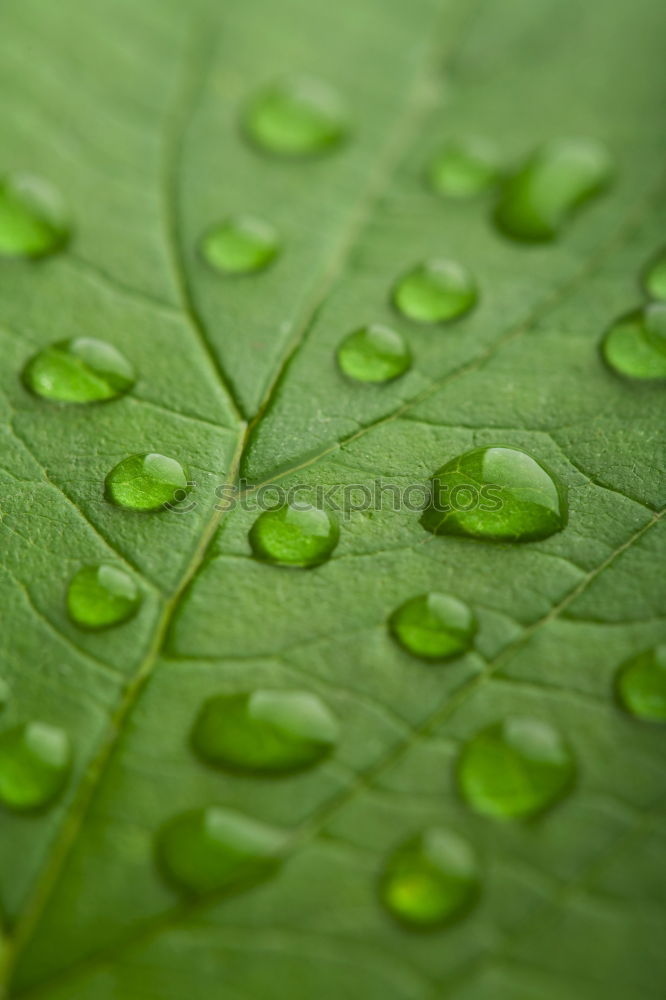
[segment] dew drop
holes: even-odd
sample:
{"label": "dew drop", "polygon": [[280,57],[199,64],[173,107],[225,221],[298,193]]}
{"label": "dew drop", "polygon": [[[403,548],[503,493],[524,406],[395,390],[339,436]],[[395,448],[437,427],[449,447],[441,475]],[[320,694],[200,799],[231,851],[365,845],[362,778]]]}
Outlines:
{"label": "dew drop", "polygon": [[300,503],[292,505],[286,504],[279,508],[263,512],[254,523],[249,533],[250,544],[256,558],[276,564],[303,567],[317,566],[327,560],[337,545],[339,538],[339,528],[332,516],[323,510]]}
{"label": "dew drop", "polygon": [[349,125],[347,113],[337,92],[321,81],[313,78],[299,76],[286,78],[275,82],[258,93],[251,101],[246,109],[244,122],[247,135],[261,149],[272,154],[295,157],[316,154],[331,150],[338,146],[348,133]]}
{"label": "dew drop", "polygon": [[666,722],[666,643],[643,652],[624,662],[619,668],[616,678],[616,689],[621,703],[626,710],[636,717],[646,720]]}
{"label": "dew drop", "polygon": [[450,830],[434,827],[425,830],[402,844],[390,857],[381,878],[380,893],[385,906],[398,919],[414,927],[427,929],[461,917],[477,899],[480,885],[479,865],[475,854],[468,842]]}
{"label": "dew drop", "polygon": [[63,730],[39,721],[32,721],[0,733],[0,802],[12,810],[21,811],[42,807],[52,801],[61,790],[68,776],[71,765],[71,747],[69,738]]}
{"label": "dew drop", "polygon": [[636,379],[657,379],[666,377],[666,304],[654,303],[626,315],[617,320],[604,335],[601,346],[602,355],[606,363],[618,375]]}
{"label": "dew drop", "polygon": [[73,622],[86,629],[103,629],[126,621],[136,613],[142,600],[140,591],[134,579],[125,571],[112,565],[100,564],[82,567],[75,575],[69,585],[67,597],[68,610]]}
{"label": "dew drop", "polygon": [[429,505],[421,518],[422,527],[435,534],[466,536],[493,541],[527,541],[545,538],[562,529],[568,520],[564,488],[534,459],[521,450],[507,447],[484,447],[467,452],[447,463],[434,474]]}
{"label": "dew drop", "polygon": [[446,197],[462,199],[472,197],[491,188],[499,180],[501,167],[499,156],[493,144],[481,137],[472,136],[450,142],[435,155],[429,166],[428,177],[431,188],[437,193]]}
{"label": "dew drop", "polygon": [[105,485],[107,499],[118,506],[139,511],[157,511],[165,505],[182,499],[190,490],[192,485],[187,470],[175,459],[156,453],[130,455],[114,467],[106,476]]}
{"label": "dew drop", "polygon": [[479,813],[500,818],[529,817],[543,810],[564,794],[573,781],[575,765],[570,751],[557,730],[544,721],[532,718],[515,716],[481,730],[463,748],[458,764],[458,775],[462,794],[472,809]]}
{"label": "dew drop", "polygon": [[239,215],[228,218],[207,232],[201,242],[201,252],[207,263],[217,272],[232,275],[255,273],[264,269],[273,262],[280,250],[280,242],[277,232],[271,224],[259,218],[249,215]]}
{"label": "dew drop", "polygon": [[666,301],[666,250],[660,253],[648,266],[645,273],[643,282],[645,290],[651,298],[662,301]]}
{"label": "dew drop", "polygon": [[372,324],[354,331],[345,338],[338,347],[337,358],[339,366],[343,373],[356,381],[372,383],[383,383],[394,379],[405,373],[411,365],[411,354],[402,336],[390,328],[380,324]]}
{"label": "dew drop", "polygon": [[29,174],[17,172],[5,176],[0,182],[0,257],[36,258],[50,254],[61,248],[68,239],[70,230],[66,210],[59,194],[47,181]]}
{"label": "dew drop", "polygon": [[413,655],[429,660],[442,661],[459,656],[471,648],[477,628],[475,616],[469,606],[453,596],[441,593],[432,592],[409,599],[394,611],[389,620],[390,630],[403,648]]}
{"label": "dew drop", "polygon": [[400,313],[409,319],[422,323],[439,323],[453,320],[462,316],[472,309],[477,300],[477,290],[473,277],[465,267],[457,262],[445,259],[432,259],[421,263],[399,278],[393,290],[393,302]]}
{"label": "dew drop", "polygon": [[539,147],[505,183],[495,214],[495,221],[502,232],[513,239],[528,242],[548,242],[556,239],[576,209],[602,191],[611,179],[612,165],[608,151],[600,144],[591,140],[552,140]]}
{"label": "dew drop", "polygon": [[215,892],[244,883],[252,883],[267,877],[279,864],[286,839],[282,831],[227,808],[212,806],[185,812],[170,820],[158,834],[157,853],[164,872],[173,883],[183,890],[199,895]]}
{"label": "dew drop", "polygon": [[73,403],[90,403],[114,399],[131,389],[136,378],[133,368],[124,356],[113,346],[97,339],[81,337],[57,342],[40,351],[29,360],[23,372],[24,383],[36,395],[49,400]]}

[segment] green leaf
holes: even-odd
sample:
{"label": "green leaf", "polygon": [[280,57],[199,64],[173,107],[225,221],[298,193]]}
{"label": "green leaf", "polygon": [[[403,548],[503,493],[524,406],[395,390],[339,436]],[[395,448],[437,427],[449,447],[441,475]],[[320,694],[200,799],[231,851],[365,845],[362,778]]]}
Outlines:
{"label": "green leaf", "polygon": [[[614,673],[630,658],[664,641],[663,384],[624,380],[603,365],[598,346],[608,325],[645,301],[640,276],[663,246],[663,5],[656,0],[502,0],[473,7],[462,0],[252,0],[228,4],[167,0],[6,0],[0,18],[0,145],[3,170],[36,173],[61,193],[73,219],[70,241],[39,261],[0,260],[0,334],[3,423],[0,516],[4,623],[0,680],[9,686],[0,732],[36,719],[69,733],[75,757],[63,794],[38,811],[0,811],[1,997],[49,1000],[250,1000],[435,1000],[657,1000],[665,990],[663,726],[630,717],[615,700]],[[416,511],[384,504],[340,515],[340,540],[329,560],[310,570],[254,560],[248,541],[257,491],[231,509],[224,483],[322,488],[363,487],[426,485],[434,471],[461,454],[495,444],[526,451],[567,490],[568,525],[541,541],[497,543],[426,533]],[[433,155],[468,134],[490,141],[513,166],[546,140],[581,136],[607,145],[616,166],[613,184],[573,216],[553,244],[513,244],[493,227],[494,192],[446,201],[426,181]],[[318,696],[341,723],[336,748],[308,769],[278,775],[220,771],[192,752],[191,728],[207,698],[262,688],[306,691]],[[473,812],[456,787],[456,762],[467,739],[510,716],[537,718],[561,735],[576,762],[574,784],[550,808],[526,821],[499,821]],[[198,897],[180,894],[155,861],[155,837],[175,816],[213,806],[286,834],[287,849],[267,877]],[[479,859],[480,896],[470,913],[424,934],[396,922],[380,903],[380,876],[395,851],[431,827],[452,830]],[[319,157],[273,158],[250,145],[239,123],[248,101],[285,73],[315,75],[340,94],[353,119],[349,137]],[[95,405],[57,404],[29,394],[20,373],[37,350],[79,336],[112,343],[138,375],[127,395]],[[399,604],[430,592],[450,594],[470,607],[479,624],[472,651],[446,664],[418,660],[393,640],[386,623]],[[446,326],[419,325],[394,312],[390,297],[397,277],[430,258],[454,259],[470,270],[480,289],[475,310]],[[104,496],[105,475],[127,456],[156,452],[178,460],[197,484],[178,509],[147,513],[115,507]],[[134,617],[104,630],[81,630],[67,615],[67,584],[82,566],[115,565],[136,580],[144,597]],[[237,214],[267,221],[280,236],[281,253],[257,274],[221,275],[202,261],[197,244],[212,227]],[[410,371],[386,384],[359,384],[338,371],[335,349],[347,334],[375,322],[401,334],[414,358]]]}

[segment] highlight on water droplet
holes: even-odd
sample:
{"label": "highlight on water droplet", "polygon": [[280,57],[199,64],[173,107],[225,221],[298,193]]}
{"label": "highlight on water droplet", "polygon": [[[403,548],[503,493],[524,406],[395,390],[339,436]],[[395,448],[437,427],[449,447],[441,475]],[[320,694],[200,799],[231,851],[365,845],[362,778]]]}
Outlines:
{"label": "highlight on water droplet", "polygon": [[244,129],[250,140],[265,152],[288,157],[296,157],[321,153],[335,149],[347,135],[349,130],[348,114],[338,93],[325,82],[306,76],[290,76],[274,82],[259,92],[249,103],[244,113]]}
{"label": "highlight on water droplet", "polygon": [[666,249],[664,249],[648,264],[643,277],[643,285],[648,295],[653,299],[660,301],[666,301]]}
{"label": "highlight on water droplet", "polygon": [[461,655],[471,648],[478,627],[476,619],[469,606],[452,595],[433,592],[410,598],[393,612],[389,620],[390,630],[401,646],[413,655],[429,660],[438,661],[448,660]]}
{"label": "highlight on water droplet", "polygon": [[207,762],[224,767],[257,772],[285,772],[308,767],[317,763],[332,750],[338,740],[339,728],[336,718],[319,697],[305,691],[258,690],[250,692],[218,695],[205,702],[196,720],[192,736],[194,748]]}
{"label": "highlight on water droplet", "polygon": [[0,803],[15,811],[31,810],[47,805],[58,795],[67,780],[71,766],[71,746],[69,738],[64,730],[40,721],[30,721],[0,733]]}
{"label": "highlight on water droplet", "polygon": [[105,490],[107,499],[117,506],[138,511],[158,511],[166,505],[180,501],[189,493],[192,487],[188,471],[175,459],[156,453],[131,455],[116,465],[107,475],[105,481]]}
{"label": "highlight on water droplet", "polygon": [[311,567],[321,564],[329,558],[339,541],[339,525],[328,512],[306,504],[287,504],[275,509],[265,511],[257,518],[249,532],[249,542],[256,558],[275,564],[298,567]]}
{"label": "highlight on water droplet", "polygon": [[60,249],[66,242],[70,234],[69,219],[61,197],[54,187],[45,180],[27,173],[13,172],[0,180],[0,256],[18,258],[36,258],[50,254]]}
{"label": "highlight on water droplet", "polygon": [[535,815],[551,805],[569,789],[574,779],[575,763],[571,752],[558,731],[545,721],[529,717],[513,716],[483,729],[464,745],[458,763],[458,777],[462,795],[475,812],[499,818],[525,818]]}
{"label": "highlight on water droplet", "polygon": [[495,213],[495,220],[500,230],[512,239],[528,242],[547,242],[557,238],[575,210],[601,192],[608,184],[612,175],[612,160],[606,148],[596,141],[585,139],[558,139],[549,141],[538,147],[517,171],[505,181]]}
{"label": "highlight on water droplet", "polygon": [[236,275],[256,273],[263,270],[275,260],[281,248],[279,236],[271,224],[255,216],[245,214],[231,216],[209,230],[201,240],[201,252],[206,262],[217,272],[229,275]]}
{"label": "highlight on water droplet", "polygon": [[84,628],[94,630],[103,629],[125,622],[137,612],[142,600],[141,592],[134,579],[124,569],[108,564],[97,564],[83,567],[75,574],[69,585],[67,596],[67,604],[69,615],[76,624]]}
{"label": "highlight on water droplet", "polygon": [[136,374],[131,364],[114,346],[93,338],[79,337],[57,342],[41,350],[28,361],[23,373],[23,380],[28,389],[42,398],[54,401],[81,404],[105,401],[117,398],[131,389],[136,380]]}
{"label": "highlight on water droplet", "polygon": [[156,846],[159,863],[168,879],[182,890],[199,896],[244,884],[252,884],[269,876],[279,865],[286,843],[286,837],[283,831],[253,819],[233,810],[218,806],[211,806],[182,813],[168,822],[159,833]]}
{"label": "highlight on water droplet", "polygon": [[425,929],[439,926],[463,916],[477,899],[480,887],[480,872],[477,857],[468,842],[453,831],[432,826],[401,844],[389,858],[381,877],[380,893],[383,903],[393,916],[412,927]]}
{"label": "highlight on water droplet", "polygon": [[409,369],[412,360],[410,351],[402,336],[390,328],[381,324],[370,324],[351,333],[342,341],[337,350],[337,358],[340,369],[347,376],[357,381],[369,383],[383,383],[399,377]]}
{"label": "highlight on water droplet", "polygon": [[653,303],[625,315],[614,322],[604,335],[601,345],[602,356],[607,365],[617,374],[625,377],[637,379],[662,379],[666,377],[666,303]]}
{"label": "highlight on water droplet", "polygon": [[500,445],[475,449],[461,455],[442,466],[433,476],[429,504],[421,519],[422,527],[435,534],[464,536],[492,541],[529,541],[545,538],[562,529],[567,524],[567,507],[564,487],[532,457],[518,449]]}
{"label": "highlight on water droplet", "polygon": [[461,264],[452,260],[436,258],[422,262],[400,277],[394,287],[393,294],[393,302],[400,313],[407,318],[420,323],[438,323],[451,321],[461,317],[471,310],[477,301],[478,295],[475,282],[470,272]]}
{"label": "highlight on water droplet", "polygon": [[666,644],[662,644],[630,658],[619,667],[616,677],[616,690],[620,701],[625,710],[640,719],[658,722],[666,722]]}
{"label": "highlight on water droplet", "polygon": [[473,197],[492,188],[499,180],[501,173],[501,163],[499,154],[494,144],[479,136],[468,136],[450,141],[436,153],[429,164],[428,177],[430,186],[435,193],[449,198],[462,199]]}

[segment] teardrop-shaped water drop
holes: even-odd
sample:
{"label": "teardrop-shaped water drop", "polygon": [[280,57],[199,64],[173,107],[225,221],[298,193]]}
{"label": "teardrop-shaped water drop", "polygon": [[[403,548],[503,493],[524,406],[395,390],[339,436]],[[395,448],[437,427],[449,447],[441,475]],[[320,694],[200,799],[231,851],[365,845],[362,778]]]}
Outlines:
{"label": "teardrop-shaped water drop", "polygon": [[250,274],[261,271],[274,261],[280,250],[280,240],[274,227],[266,221],[250,215],[236,215],[228,218],[207,232],[201,242],[201,252],[207,263],[217,272],[230,275]]}
{"label": "teardrop-shaped water drop", "polygon": [[244,883],[251,884],[269,876],[279,863],[286,841],[284,832],[230,809],[216,806],[209,806],[180,814],[168,822],[158,834],[157,845],[158,858],[166,875],[178,888],[197,895],[202,895],[234,887]]}
{"label": "teardrop-shaped water drop", "polygon": [[428,660],[443,661],[459,656],[471,648],[477,628],[476,618],[468,605],[451,595],[433,592],[411,598],[396,609],[390,617],[389,623],[392,634],[409,653]]}
{"label": "teardrop-shaped water drop", "polygon": [[263,512],[254,523],[249,533],[250,544],[256,557],[275,564],[305,568],[319,565],[328,559],[338,543],[339,531],[337,523],[328,512],[309,505],[299,503],[292,505],[286,504],[279,508]]}
{"label": "teardrop-shaped water drop", "polygon": [[245,112],[244,125],[248,137],[262,150],[272,154],[294,157],[323,153],[337,147],[346,136],[349,129],[348,115],[337,92],[320,80],[301,76],[291,76],[275,82],[258,93],[249,104]]}
{"label": "teardrop-shaped water drop", "polygon": [[666,301],[666,250],[663,250],[649,263],[644,274],[643,281],[644,288],[649,296],[653,299],[660,301]]}
{"label": "teardrop-shaped water drop", "polygon": [[125,357],[112,345],[94,338],[81,337],[57,342],[40,351],[29,360],[23,372],[24,383],[36,395],[53,401],[84,404],[114,399],[131,389],[136,379],[134,369]]}
{"label": "teardrop-shaped water drop", "polygon": [[616,689],[621,703],[627,711],[638,718],[651,721],[666,722],[666,643],[643,652],[627,660],[620,666],[616,678]]}
{"label": "teardrop-shaped water drop", "polygon": [[499,155],[494,145],[486,139],[476,136],[470,136],[449,142],[432,158],[428,171],[428,177],[431,188],[438,194],[451,198],[461,199],[473,197],[487,190],[495,185],[500,177],[501,165]]}
{"label": "teardrop-shaped water drop", "polygon": [[562,529],[567,524],[567,511],[564,487],[533,458],[519,449],[496,446],[474,449],[448,462],[434,474],[429,504],[421,519],[421,525],[434,534],[464,536],[494,541],[527,541],[545,538]]}
{"label": "teardrop-shaped water drop", "polygon": [[515,716],[483,729],[464,745],[458,764],[458,777],[463,796],[475,812],[499,818],[530,817],[551,805],[568,790],[574,778],[575,768],[574,758],[558,731],[545,721],[533,718]]}
{"label": "teardrop-shaped water drop", "polygon": [[495,214],[495,221],[502,232],[513,239],[528,242],[547,242],[557,238],[576,209],[602,191],[612,177],[612,162],[608,151],[598,142],[583,139],[569,140],[558,139],[546,142],[535,151],[505,184]]}
{"label": "teardrop-shaped water drop", "polygon": [[403,843],[389,858],[381,878],[380,891],[383,902],[392,915],[413,927],[428,928],[441,925],[462,916],[476,900],[480,885],[479,865],[474,851],[466,840],[448,829],[433,827],[425,830]]}
{"label": "teardrop-shaped water drop", "polygon": [[164,505],[181,501],[190,491],[192,487],[188,471],[175,459],[156,453],[132,455],[123,460],[108,473],[105,480],[106,497],[117,506],[139,511],[159,511]]}
{"label": "teardrop-shaped water drop", "polygon": [[282,772],[312,766],[332,750],[338,739],[338,723],[328,707],[314,694],[301,691],[257,690],[252,692],[220,695],[206,701],[197,717],[192,736],[193,744],[197,752],[208,762],[229,768],[261,772]]}
{"label": "teardrop-shaped water drop", "polygon": [[397,282],[393,291],[393,303],[402,315],[416,322],[432,324],[451,321],[460,317],[470,311],[477,301],[477,288],[471,273],[462,265],[455,261],[444,259],[430,259],[419,264],[403,275]]}
{"label": "teardrop-shaped water drop", "polygon": [[40,721],[31,721],[0,733],[0,803],[15,811],[29,810],[41,807],[52,801],[63,788],[71,768],[71,746],[69,738],[64,730]]}
{"label": "teardrop-shaped water drop", "polygon": [[662,379],[666,377],[666,304],[654,303],[621,317],[608,329],[602,341],[601,350],[604,360],[615,373],[625,377],[637,379]]}
{"label": "teardrop-shaped water drop", "polygon": [[96,564],[81,568],[72,579],[68,588],[67,603],[70,616],[75,623],[83,628],[97,630],[119,624],[129,619],[137,612],[142,600],[141,593],[134,579],[124,569],[108,564]]}
{"label": "teardrop-shaped water drop", "polygon": [[60,196],[50,183],[30,174],[15,172],[4,177],[0,182],[0,257],[36,258],[50,254],[61,248],[67,241],[70,231],[68,216]]}
{"label": "teardrop-shaped water drop", "polygon": [[370,324],[351,333],[342,341],[338,348],[337,355],[338,364],[344,374],[357,381],[369,383],[383,383],[394,379],[405,373],[411,365],[411,354],[402,336],[390,328],[380,324]]}

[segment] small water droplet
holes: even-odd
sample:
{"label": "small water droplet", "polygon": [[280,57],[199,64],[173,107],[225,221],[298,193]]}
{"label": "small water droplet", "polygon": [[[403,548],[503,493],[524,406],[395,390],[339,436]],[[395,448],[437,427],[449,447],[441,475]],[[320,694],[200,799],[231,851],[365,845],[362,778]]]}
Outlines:
{"label": "small water droplet", "polygon": [[320,153],[331,150],[338,146],[348,133],[349,125],[347,113],[337,92],[321,81],[308,77],[290,77],[274,82],[256,95],[247,108],[245,114],[245,129],[250,139],[266,152],[287,156],[300,156]]}
{"label": "small water droplet", "polygon": [[610,368],[618,375],[639,379],[657,379],[666,377],[666,304],[654,303],[621,317],[611,326],[604,336],[601,346],[602,356]]}
{"label": "small water droplet", "polygon": [[639,718],[652,721],[666,722],[666,643],[645,651],[624,662],[617,672],[616,687],[620,701],[624,708],[633,715]]}
{"label": "small water droplet", "polygon": [[105,485],[107,499],[118,506],[139,511],[158,511],[166,504],[172,503],[180,499],[191,490],[188,471],[175,459],[156,453],[131,455],[116,465],[106,476]]}
{"label": "small water droplet", "polygon": [[34,809],[48,804],[61,790],[68,776],[71,764],[71,746],[68,736],[62,729],[37,721],[32,721],[0,733],[0,802],[12,810],[19,811]]}
{"label": "small water droplet", "polygon": [[430,592],[410,599],[395,610],[389,620],[390,630],[402,646],[411,654],[429,660],[447,660],[461,655],[471,648],[477,628],[475,617],[470,607],[452,595]]}
{"label": "small water droplet", "polygon": [[393,300],[396,307],[405,317],[420,323],[439,323],[453,320],[462,316],[472,309],[477,300],[477,290],[473,277],[464,266],[455,261],[443,259],[431,259],[419,264],[400,278],[394,287]]}
{"label": "small water droplet", "polygon": [[157,848],[158,857],[167,877],[180,888],[198,895],[219,891],[243,883],[252,883],[268,876],[278,866],[286,839],[283,831],[259,822],[238,812],[221,807],[211,806],[186,812],[175,817],[164,826],[158,835]]}
{"label": "small water droplet", "polygon": [[515,240],[529,242],[547,242],[557,238],[569,218],[577,208],[602,191],[611,179],[612,165],[608,151],[599,143],[589,140],[573,140],[552,140],[537,148],[513,176],[506,180],[495,214],[495,221],[502,232]]}
{"label": "small water droplet", "polygon": [[253,692],[215,696],[205,702],[196,720],[192,737],[195,750],[210,763],[244,770],[276,772],[287,771],[311,766],[332,750],[338,739],[338,724],[329,709],[316,695],[301,691],[258,690]]}
{"label": "small water droplet", "polygon": [[545,538],[562,529],[567,524],[567,510],[564,488],[533,458],[521,450],[507,447],[483,447],[467,452],[447,463],[434,474],[430,503],[421,519],[422,526],[434,534],[466,536],[494,541],[527,541]]}
{"label": "small water droplet", "polygon": [[61,248],[69,238],[69,224],[66,211],[60,195],[47,181],[29,174],[17,172],[5,176],[0,182],[0,256],[26,258],[35,258],[47,255]]}
{"label": "small water droplet", "polygon": [[385,906],[396,917],[414,927],[428,928],[440,925],[463,915],[477,898],[480,885],[479,865],[475,854],[468,842],[450,830],[434,827],[425,830],[402,844],[389,858],[381,879],[380,893]]}
{"label": "small water droplet", "polygon": [[205,260],[215,271],[226,274],[247,274],[261,271],[274,261],[280,249],[280,242],[277,232],[270,223],[250,215],[238,215],[228,218],[208,231],[204,236],[201,243],[201,251]]}
{"label": "small water droplet", "polygon": [[339,540],[339,528],[332,516],[323,510],[300,503],[292,505],[286,504],[279,508],[263,512],[254,523],[249,533],[250,544],[256,557],[275,564],[303,567],[312,567],[320,564],[330,557]]}
{"label": "small water droplet", "polygon": [[666,250],[664,250],[649,264],[645,272],[643,281],[644,287],[647,293],[651,298],[662,301],[666,301]]}
{"label": "small water droplet", "polygon": [[90,403],[114,399],[128,391],[134,385],[136,377],[133,368],[124,356],[112,345],[96,339],[82,337],[57,342],[40,351],[29,360],[23,372],[24,383],[34,393],[43,398],[60,402],[79,403]]}
{"label": "small water droplet", "polygon": [[405,373],[411,365],[411,354],[402,336],[390,328],[380,324],[372,324],[354,331],[345,338],[338,347],[337,358],[341,370],[349,377],[357,381],[373,383],[383,383],[394,379]]}
{"label": "small water droplet", "polygon": [[487,190],[499,180],[501,166],[498,153],[493,144],[481,137],[469,136],[449,143],[434,156],[429,166],[428,175],[430,185],[437,194],[453,198],[469,198]]}
{"label": "small water droplet", "polygon": [[458,764],[458,776],[463,797],[476,812],[500,818],[529,817],[543,810],[564,794],[574,780],[575,764],[570,751],[557,730],[544,721],[532,718],[515,716],[485,728],[478,733],[463,747]]}
{"label": "small water droplet", "polygon": [[124,622],[133,616],[139,608],[142,599],[140,591],[134,579],[125,571],[112,565],[100,564],[82,567],[73,577],[68,587],[67,602],[69,614],[75,623],[87,629],[102,629]]}

